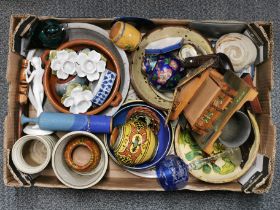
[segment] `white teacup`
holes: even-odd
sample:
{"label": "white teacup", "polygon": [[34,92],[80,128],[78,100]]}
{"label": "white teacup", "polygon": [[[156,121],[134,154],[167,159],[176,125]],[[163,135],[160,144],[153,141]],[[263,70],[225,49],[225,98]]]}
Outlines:
{"label": "white teacup", "polygon": [[24,173],[31,174],[35,174],[41,172],[47,166],[50,161],[52,154],[53,149],[57,141],[57,138],[50,136],[40,136],[26,135],[17,140],[12,149],[12,160],[16,168],[20,171]]}

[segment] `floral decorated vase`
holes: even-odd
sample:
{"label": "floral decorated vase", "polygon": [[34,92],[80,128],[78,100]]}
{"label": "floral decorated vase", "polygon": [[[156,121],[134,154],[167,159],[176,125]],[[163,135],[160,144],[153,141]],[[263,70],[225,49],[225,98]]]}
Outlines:
{"label": "floral decorated vase", "polygon": [[180,61],[174,57],[168,54],[163,54],[165,55],[153,56],[147,56],[144,58],[143,67],[143,71],[147,76],[147,78],[150,84],[158,90],[161,91],[173,91],[181,79],[185,76],[185,71]]}
{"label": "floral decorated vase", "polygon": [[157,135],[159,131],[159,125],[160,121],[156,114],[151,110],[145,107],[134,107],[127,113],[126,120],[125,124],[113,130],[111,137],[110,145],[113,150],[116,159],[122,164],[128,166],[133,166],[141,164],[152,160],[156,153],[158,142]]}
{"label": "floral decorated vase", "polygon": [[146,126],[143,122],[134,120],[130,120],[132,121],[126,122],[123,126],[114,129],[112,135],[110,145],[114,152],[115,157],[120,163],[128,166],[132,166],[144,163],[152,159],[155,153],[157,146],[157,138],[150,128]]}

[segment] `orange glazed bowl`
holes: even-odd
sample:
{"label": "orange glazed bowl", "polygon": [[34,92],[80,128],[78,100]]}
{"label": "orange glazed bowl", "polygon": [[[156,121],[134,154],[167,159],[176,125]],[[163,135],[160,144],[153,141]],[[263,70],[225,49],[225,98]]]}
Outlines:
{"label": "orange glazed bowl", "polygon": [[[101,112],[110,106],[118,106],[121,101],[122,97],[119,91],[120,84],[121,80],[121,73],[120,66],[116,58],[112,52],[103,46],[96,42],[91,40],[81,39],[76,39],[64,43],[56,49],[58,50],[71,49],[77,52],[86,48],[97,51],[103,55],[107,60],[106,64],[106,68],[116,73],[116,79],[113,86],[112,90],[110,94],[106,100],[102,105],[95,107],[91,107],[85,114],[91,115],[100,113]],[[58,95],[56,91],[56,84],[61,84],[70,80],[75,77],[71,75],[65,80],[58,79],[52,72],[51,65],[51,61],[46,59],[51,51],[47,50],[41,56],[42,60],[45,64],[45,71],[43,79],[43,83],[45,92],[48,99],[53,106],[59,111],[65,113],[70,113],[68,108],[64,106],[61,102],[61,96]]]}

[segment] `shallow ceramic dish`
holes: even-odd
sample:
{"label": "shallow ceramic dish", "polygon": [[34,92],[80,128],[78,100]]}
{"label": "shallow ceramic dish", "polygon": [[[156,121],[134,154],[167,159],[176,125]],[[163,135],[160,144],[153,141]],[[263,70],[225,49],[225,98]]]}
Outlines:
{"label": "shallow ceramic dish", "polygon": [[109,33],[104,29],[92,24],[86,23],[66,23],[62,25],[66,32],[67,36],[69,40],[78,39],[87,39],[92,40],[108,48],[114,54],[120,65],[121,71],[121,81],[119,91],[122,95],[122,99],[119,105],[115,107],[111,106],[99,113],[109,116],[111,116],[117,112],[117,111],[125,100],[129,89],[130,80],[129,69],[129,62],[125,51],[117,47],[110,41],[109,37]]}
{"label": "shallow ceramic dish", "polygon": [[[104,145],[100,139],[94,135],[88,132],[80,131],[72,132],[68,133],[61,138],[57,143],[53,151],[52,156],[52,166],[55,174],[60,181],[67,186],[72,188],[79,189],[83,189],[88,188],[98,183],[102,178],[105,174],[108,166],[108,157],[106,149]],[[101,158],[98,166],[97,167],[98,171],[94,170],[95,171],[91,173],[81,174],[83,173],[78,173],[69,168],[64,158],[64,150],[66,146],[69,141],[76,137],[80,136],[82,135],[87,136],[97,143],[101,151]]]}
{"label": "shallow ceramic dish", "polygon": [[[119,91],[119,88],[121,80],[121,71],[119,63],[114,56],[111,51],[102,45],[95,42],[91,40],[81,39],[75,39],[77,40],[72,40],[61,45],[57,50],[62,50],[67,48],[72,50],[79,51],[85,48],[89,48],[94,49],[105,56],[107,60],[106,67],[117,74],[116,80],[114,84],[113,88],[107,100],[101,106],[95,107],[89,110],[86,114],[95,114],[99,113],[105,109],[110,106],[116,106],[120,104],[122,98],[118,91]],[[41,56],[45,63],[45,71],[43,79],[44,89],[48,99],[55,108],[60,112],[69,113],[69,110],[61,103],[61,99],[56,92],[55,85],[59,80],[56,76],[52,74],[52,70],[50,67],[51,62],[45,60],[48,55],[48,51],[45,51],[42,56]]]}
{"label": "shallow ceramic dish", "polygon": [[113,127],[116,127],[124,124],[126,120],[126,116],[129,110],[134,107],[141,106],[146,107],[154,111],[158,116],[160,120],[160,129],[158,133],[158,147],[155,155],[153,159],[146,163],[141,164],[134,166],[128,166],[120,165],[120,164],[116,159],[113,154],[113,150],[109,147],[110,143],[110,135],[106,135],[105,138],[105,145],[110,156],[117,164],[127,169],[136,170],[141,170],[151,168],[155,166],[162,158],[166,156],[169,150],[172,143],[172,130],[170,125],[165,126],[165,116],[159,111],[143,102],[135,101],[134,102],[130,102],[124,105],[113,117]]}
{"label": "shallow ceramic dish", "polygon": [[212,54],[213,50],[208,40],[198,33],[194,31],[184,27],[176,26],[168,26],[156,29],[144,36],[137,50],[133,52],[132,59],[132,64],[130,69],[131,79],[132,84],[135,90],[141,99],[153,106],[159,109],[164,110],[168,110],[172,105],[172,96],[168,95],[166,96],[162,96],[162,92],[160,95],[155,89],[150,86],[145,75],[141,71],[142,66],[145,53],[145,49],[148,44],[152,42],[163,38],[170,37],[184,37],[184,44],[191,44],[199,50],[202,55],[208,54]]}
{"label": "shallow ceramic dish", "polygon": [[[195,177],[203,181],[211,183],[225,183],[230,182],[237,179],[247,172],[254,162],[259,149],[260,139],[259,129],[255,118],[249,111],[248,114],[252,125],[253,131],[252,130],[253,142],[251,148],[249,152],[248,158],[245,164],[242,164],[242,157],[240,151],[236,152],[231,156],[227,156],[222,158],[218,158],[214,163],[210,163],[205,165],[197,170],[191,170],[190,173]],[[181,127],[178,125],[176,129],[175,136],[175,148],[177,155],[183,159],[186,164],[187,164],[194,160],[200,159],[206,156],[202,151],[195,141],[188,135],[187,131],[182,132]],[[214,147],[214,151],[222,152],[225,149],[221,147],[221,144],[217,143]],[[241,169],[241,163],[243,166]]]}

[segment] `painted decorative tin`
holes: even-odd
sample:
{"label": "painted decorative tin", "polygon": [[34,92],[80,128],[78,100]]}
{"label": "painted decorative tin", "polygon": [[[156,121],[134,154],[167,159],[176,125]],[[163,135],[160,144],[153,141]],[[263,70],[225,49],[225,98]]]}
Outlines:
{"label": "painted decorative tin", "polygon": [[166,54],[167,55],[151,56],[147,56],[144,58],[143,67],[143,71],[146,73],[149,83],[158,90],[161,91],[170,91],[174,89],[177,85],[182,77],[185,76],[185,71],[180,61],[177,59],[171,56]]}
{"label": "painted decorative tin", "polygon": [[119,47],[125,50],[130,51],[134,51],[138,46],[141,41],[142,36],[141,35],[140,31],[130,24],[124,22],[118,21],[112,27],[109,35],[111,40]]}
{"label": "painted decorative tin", "polygon": [[153,132],[146,124],[141,121],[134,120],[130,120],[124,125],[119,128],[114,128],[112,135],[110,145],[114,152],[116,158],[120,163],[125,165],[132,166],[144,163],[150,160],[154,157],[158,142],[157,138]]}
{"label": "painted decorative tin", "polygon": [[97,84],[95,87],[92,91],[94,96],[92,100],[92,102],[96,105],[102,105],[106,100],[110,94],[112,90],[116,77],[116,73],[113,72],[107,69],[101,74],[101,75]]}
{"label": "painted decorative tin", "polygon": [[107,116],[103,115],[95,115],[73,114],[55,113],[49,112],[42,112],[39,117],[35,118],[29,118],[22,115],[21,118],[21,124],[29,123],[33,123],[39,125],[40,129],[54,131],[88,131],[94,133],[111,133],[112,125],[112,117]]}
{"label": "painted decorative tin", "polygon": [[69,142],[67,144],[64,153],[65,160],[68,166],[72,169],[81,172],[87,172],[92,170],[97,167],[99,163],[101,158],[101,154],[100,149],[97,144],[88,137],[84,136],[80,136],[75,138]]}
{"label": "painted decorative tin", "polygon": [[180,189],[184,187],[187,183],[189,178],[188,167],[184,162],[184,161],[177,156],[175,155],[169,155],[162,159],[156,167],[156,171],[158,178],[159,181],[161,185],[165,190],[170,191]]}

